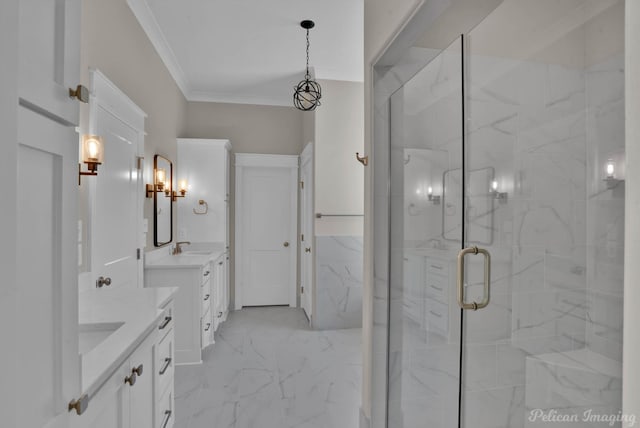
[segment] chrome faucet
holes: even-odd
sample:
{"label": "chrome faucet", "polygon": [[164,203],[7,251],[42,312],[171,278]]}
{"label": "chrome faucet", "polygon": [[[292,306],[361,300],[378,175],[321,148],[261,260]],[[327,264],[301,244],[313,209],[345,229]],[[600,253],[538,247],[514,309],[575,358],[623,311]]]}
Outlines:
{"label": "chrome faucet", "polygon": [[175,246],[172,252],[172,255],[180,254],[182,253],[182,249],[181,245],[189,245],[192,243],[189,241],[180,241],[175,243]]}

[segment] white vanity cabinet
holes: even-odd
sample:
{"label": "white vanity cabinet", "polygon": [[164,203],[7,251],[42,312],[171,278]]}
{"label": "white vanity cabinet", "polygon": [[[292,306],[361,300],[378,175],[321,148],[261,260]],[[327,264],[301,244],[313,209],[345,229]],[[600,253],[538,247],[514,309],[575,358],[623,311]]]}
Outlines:
{"label": "white vanity cabinet", "polygon": [[214,278],[213,255],[178,255],[167,256],[146,264],[145,271],[145,287],[161,287],[174,286],[180,288],[175,297],[175,326],[174,330],[175,356],[175,364],[187,364],[198,363],[202,361],[202,350],[214,342],[214,313],[216,309],[214,304],[216,288]]}
{"label": "white vanity cabinet", "polygon": [[173,306],[169,302],[157,323],[153,325],[142,341],[131,353],[110,375],[91,397],[87,410],[83,414],[73,418],[71,428],[170,428],[173,423],[173,393],[174,389],[173,368]]}

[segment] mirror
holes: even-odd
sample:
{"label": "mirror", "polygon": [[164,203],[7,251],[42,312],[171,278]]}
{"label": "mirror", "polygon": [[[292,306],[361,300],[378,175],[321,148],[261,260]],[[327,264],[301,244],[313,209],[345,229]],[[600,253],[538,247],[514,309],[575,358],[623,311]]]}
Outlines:
{"label": "mirror", "polygon": [[173,179],[172,163],[167,159],[159,155],[154,155],[154,185],[155,191],[153,192],[154,206],[154,245],[158,247],[172,242],[172,228],[173,224],[172,217],[172,200],[171,195]]}

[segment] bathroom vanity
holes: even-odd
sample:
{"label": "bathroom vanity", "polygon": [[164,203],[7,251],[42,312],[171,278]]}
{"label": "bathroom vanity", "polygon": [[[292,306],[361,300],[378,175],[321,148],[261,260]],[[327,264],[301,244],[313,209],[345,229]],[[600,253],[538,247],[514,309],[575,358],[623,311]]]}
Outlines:
{"label": "bathroom vanity", "polygon": [[176,364],[193,364],[202,362],[202,350],[215,342],[214,333],[222,322],[227,318],[229,303],[229,289],[226,274],[227,254],[222,244],[195,244],[184,247],[180,254],[172,255],[166,248],[159,253],[148,254],[145,264],[145,287],[156,289],[160,287],[179,287],[175,299],[175,346]]}
{"label": "bathroom vanity", "polygon": [[83,291],[79,295],[79,345],[83,396],[77,399],[71,411],[81,413],[82,417],[72,419],[74,428],[88,428],[129,426],[139,428],[169,428],[173,426],[174,416],[174,338],[173,301],[176,288],[126,290],[120,289],[99,289]]}

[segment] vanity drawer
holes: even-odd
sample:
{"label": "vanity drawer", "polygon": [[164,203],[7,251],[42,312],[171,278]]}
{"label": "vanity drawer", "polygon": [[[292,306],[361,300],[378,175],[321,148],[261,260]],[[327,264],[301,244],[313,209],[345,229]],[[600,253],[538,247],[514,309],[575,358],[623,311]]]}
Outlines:
{"label": "vanity drawer", "polygon": [[426,280],[426,294],[444,303],[448,301],[447,298],[447,278],[429,273],[428,272]]}
{"label": "vanity drawer", "polygon": [[211,293],[209,286],[207,285],[208,286],[202,287],[201,300],[201,304],[202,308],[201,310],[201,314],[205,314],[210,310],[211,304],[212,299],[213,301],[213,296]]}
{"label": "vanity drawer", "polygon": [[213,323],[210,311],[207,311],[201,319],[201,345],[203,349],[213,342],[212,337],[214,329]]}
{"label": "vanity drawer", "polygon": [[163,315],[158,322],[159,337],[162,337],[168,333],[168,332],[173,330],[174,325],[173,312],[173,306],[168,306],[165,310]]}
{"label": "vanity drawer", "polygon": [[174,424],[175,419],[174,410],[174,393],[173,389],[168,389],[156,403],[156,410],[155,427],[160,428],[172,428]]}
{"label": "vanity drawer", "polygon": [[160,395],[173,385],[174,375],[174,334],[173,329],[158,343],[156,350],[156,366],[158,383],[157,394]]}
{"label": "vanity drawer", "polygon": [[432,258],[428,257],[426,261],[427,273],[439,275],[446,277],[448,277],[448,266],[446,261]]}
{"label": "vanity drawer", "polygon": [[204,285],[208,283],[212,273],[211,263],[210,262],[208,263],[202,267],[201,272],[201,285]]}
{"label": "vanity drawer", "polygon": [[426,299],[426,319],[429,330],[442,332],[443,333],[448,333],[448,306],[442,303],[432,299]]}

